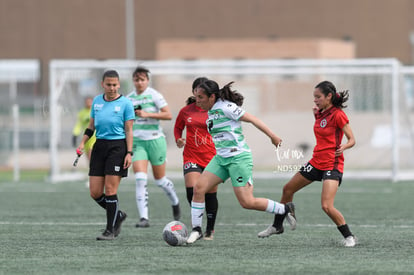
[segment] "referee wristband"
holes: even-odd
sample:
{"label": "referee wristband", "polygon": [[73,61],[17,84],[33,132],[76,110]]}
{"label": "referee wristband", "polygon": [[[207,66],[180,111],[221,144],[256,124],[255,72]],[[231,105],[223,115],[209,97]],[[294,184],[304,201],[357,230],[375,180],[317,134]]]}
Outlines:
{"label": "referee wristband", "polygon": [[131,154],[129,155],[133,156],[133,151],[127,151],[127,154]]}
{"label": "referee wristband", "polygon": [[85,136],[86,134],[89,138],[93,135],[94,131],[88,128],[86,128],[84,134]]}

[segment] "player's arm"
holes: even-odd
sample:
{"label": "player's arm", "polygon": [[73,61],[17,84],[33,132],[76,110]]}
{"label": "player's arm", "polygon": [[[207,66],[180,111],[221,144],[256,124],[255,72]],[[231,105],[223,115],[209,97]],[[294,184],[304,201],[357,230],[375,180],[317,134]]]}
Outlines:
{"label": "player's arm", "polygon": [[336,151],[335,154],[336,156],[340,156],[343,152],[345,150],[350,148],[354,146],[356,142],[354,137],[353,132],[349,123],[346,123],[344,127],[342,129],[347,139],[347,141],[346,143],[341,145]]}
{"label": "player's arm", "polygon": [[156,113],[150,113],[143,110],[135,110],[136,115],[143,118],[151,118],[161,120],[171,120],[172,118],[172,116],[170,110],[168,106],[166,106],[162,108],[161,107],[160,112]]}
{"label": "player's arm", "polygon": [[275,146],[280,146],[282,141],[265,123],[258,118],[246,112],[240,117],[240,121],[248,122],[252,124],[270,138],[272,142]]}
{"label": "player's arm", "polygon": [[182,138],[182,134],[185,127],[185,123],[184,118],[183,111],[181,110],[178,115],[174,126],[174,135],[177,147],[180,148],[182,148],[185,144],[185,140],[186,139]]}

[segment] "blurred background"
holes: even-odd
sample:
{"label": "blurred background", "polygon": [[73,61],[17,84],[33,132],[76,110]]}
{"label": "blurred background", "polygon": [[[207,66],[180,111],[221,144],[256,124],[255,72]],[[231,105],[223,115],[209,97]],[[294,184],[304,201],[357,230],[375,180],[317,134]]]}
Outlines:
{"label": "blurred background", "polygon": [[[15,170],[15,180],[20,169],[46,169],[54,175],[74,172],[71,167],[75,154],[71,141],[77,111],[82,108],[84,97],[99,94],[101,76],[104,69],[115,68],[121,72],[121,91],[125,94],[132,90],[132,70],[138,65],[148,66],[152,73],[151,84],[165,96],[173,113],[173,121],[162,122],[169,145],[168,166],[171,171],[181,172],[181,150],[176,149],[172,131],[176,116],[191,93],[191,83],[198,75],[215,79],[221,86],[235,80],[234,88],[246,97],[245,108],[265,121],[285,141],[283,151],[275,152],[268,139],[249,125],[245,126],[247,140],[253,151],[256,170],[285,175],[310,158],[314,144],[312,108],[313,104],[312,88],[319,82],[326,79],[334,82],[339,90],[350,89],[351,99],[346,110],[357,139],[357,146],[345,154],[347,169],[361,178],[367,170],[372,177],[396,175],[397,170],[409,172],[414,169],[412,120],[414,92],[413,78],[414,74],[414,0],[290,0],[245,0],[205,1],[177,0],[173,1],[153,0],[0,0],[0,91],[2,98],[0,106],[0,171]],[[85,176],[86,163],[82,158],[79,169]]]}

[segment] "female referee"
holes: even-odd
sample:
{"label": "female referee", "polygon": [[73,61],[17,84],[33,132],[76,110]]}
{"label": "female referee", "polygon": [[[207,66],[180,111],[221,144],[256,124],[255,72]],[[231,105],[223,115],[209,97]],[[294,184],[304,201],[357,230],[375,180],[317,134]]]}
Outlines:
{"label": "female referee", "polygon": [[231,82],[220,89],[217,83],[211,80],[207,80],[196,89],[196,103],[203,109],[208,111],[207,127],[213,139],[216,150],[216,154],[207,166],[199,178],[194,188],[194,192],[191,207],[192,227],[192,231],[186,242],[190,244],[195,242],[202,237],[201,227],[202,223],[202,218],[205,206],[205,194],[214,187],[230,178],[231,180],[234,192],[240,204],[243,208],[269,212],[275,214],[286,214],[288,222],[290,222],[293,230],[296,226],[296,220],[294,214],[294,207],[293,203],[282,204],[272,200],[264,198],[254,198],[253,191],[252,169],[253,165],[251,152],[244,139],[241,126],[241,121],[247,122],[251,123],[271,139],[272,144],[279,146],[282,140],[275,134],[260,120],[247,112],[241,108],[243,101],[243,96],[231,89]]}
{"label": "female referee", "polygon": [[132,127],[135,116],[132,102],[118,92],[120,85],[119,76],[117,72],[113,70],[109,70],[104,73],[101,85],[104,90],[104,94],[99,95],[94,98],[91,111],[91,117],[89,125],[76,152],[83,152],[85,144],[95,131],[96,137],[96,141],[93,147],[91,156],[89,173],[90,191],[90,195],[100,206],[106,210],[107,223],[106,228],[102,235],[98,236],[96,240],[112,240],[119,235],[122,223],[127,217],[126,213],[119,210],[117,192],[121,178],[127,176],[129,166],[131,165],[132,148],[133,144]]}
{"label": "female referee", "polygon": [[[315,105],[313,109],[315,118],[314,131],[316,139],[316,145],[314,149],[312,159],[298,171],[288,183],[284,186],[281,201],[283,203],[292,202],[294,194],[298,191],[314,181],[322,181],[322,187],[321,202],[323,211],[331,218],[344,238],[343,243],[345,247],[354,247],[358,241],[352,234],[343,216],[334,206],[334,199],[342,180],[344,161],[343,151],[352,147],[355,145],[355,139],[347,117],[343,110],[346,106],[342,105],[349,99],[348,91],[336,92],[336,88],[330,81],[323,81],[316,86],[313,93]],[[264,238],[274,234],[280,234],[284,231],[283,226],[284,214],[276,214],[274,218],[274,223],[262,232],[258,233],[258,237]],[[344,133],[347,139],[346,143],[342,145],[342,140]]]}

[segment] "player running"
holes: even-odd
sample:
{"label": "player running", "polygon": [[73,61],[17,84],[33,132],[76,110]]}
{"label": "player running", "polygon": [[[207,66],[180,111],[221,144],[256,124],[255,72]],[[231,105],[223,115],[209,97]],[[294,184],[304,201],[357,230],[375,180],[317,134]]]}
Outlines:
{"label": "player running", "polygon": [[[187,105],[180,110],[175,123],[174,132],[177,147],[184,148],[183,153],[183,168],[186,190],[187,199],[191,206],[194,185],[209,162],[214,156],[216,152],[211,136],[208,132],[206,122],[208,116],[206,111],[196,105],[195,96],[190,96],[187,101]],[[205,194],[207,221],[206,230],[204,236],[204,240],[213,240],[214,236],[214,228],[218,207],[217,192],[218,186],[215,186]],[[192,85],[192,92],[194,93],[196,88],[202,83],[208,79],[204,77],[200,77],[195,79]],[[186,138],[182,138],[183,129],[186,129]]]}
{"label": "player running", "polygon": [[241,121],[247,122],[251,123],[270,138],[272,143],[276,146],[280,145],[281,139],[275,134],[260,120],[247,112],[241,108],[244,99],[242,95],[232,90],[231,87],[232,82],[226,85],[221,90],[215,81],[207,80],[196,89],[196,101],[198,106],[205,110],[208,110],[208,119],[207,124],[208,130],[213,139],[217,153],[209,163],[199,178],[194,188],[194,192],[191,205],[192,231],[187,241],[190,244],[195,242],[202,237],[201,227],[202,223],[202,218],[205,206],[205,194],[210,190],[222,182],[230,178],[232,183],[234,192],[240,204],[243,208],[269,212],[269,213],[287,215],[287,219],[290,223],[293,230],[296,226],[296,222],[293,203],[282,204],[272,200],[264,198],[254,198],[253,191],[252,169],[253,165],[251,152],[244,139],[241,126]]}
{"label": "player running", "polygon": [[[284,186],[281,201],[283,203],[292,202],[294,194],[298,191],[314,181],[322,181],[322,187],[321,202],[323,211],[331,218],[344,238],[343,243],[345,247],[352,247],[356,245],[357,241],[356,237],[352,234],[343,216],[334,206],[334,201],[338,188],[341,185],[344,163],[343,151],[354,146],[355,140],[352,130],[349,124],[349,120],[343,110],[346,106],[342,105],[349,99],[348,91],[336,92],[336,88],[330,81],[323,81],[316,86],[313,93],[315,106],[313,110],[315,117],[314,132],[316,139],[316,145],[314,149],[312,159],[297,172],[289,182]],[[259,233],[258,237],[262,238],[267,237],[273,234],[282,234],[284,230],[283,225],[283,221],[286,215],[277,213],[274,218],[274,223],[265,230]],[[347,139],[346,144],[341,144],[344,133]]]}
{"label": "player running", "polygon": [[171,120],[172,116],[167,103],[162,95],[157,91],[149,86],[149,70],[144,67],[137,67],[133,73],[133,82],[136,89],[126,96],[133,102],[136,116],[133,127],[134,142],[133,143],[133,170],[135,174],[136,186],[136,201],[140,219],[135,227],[149,227],[148,199],[147,182],[147,171],[148,161],[152,166],[152,170],[156,185],[163,189],[170,201],[172,206],[174,220],[180,220],[180,212],[179,199],[174,188],[174,184],[166,177],[166,158],[167,146],[165,137],[160,124],[160,120]]}

